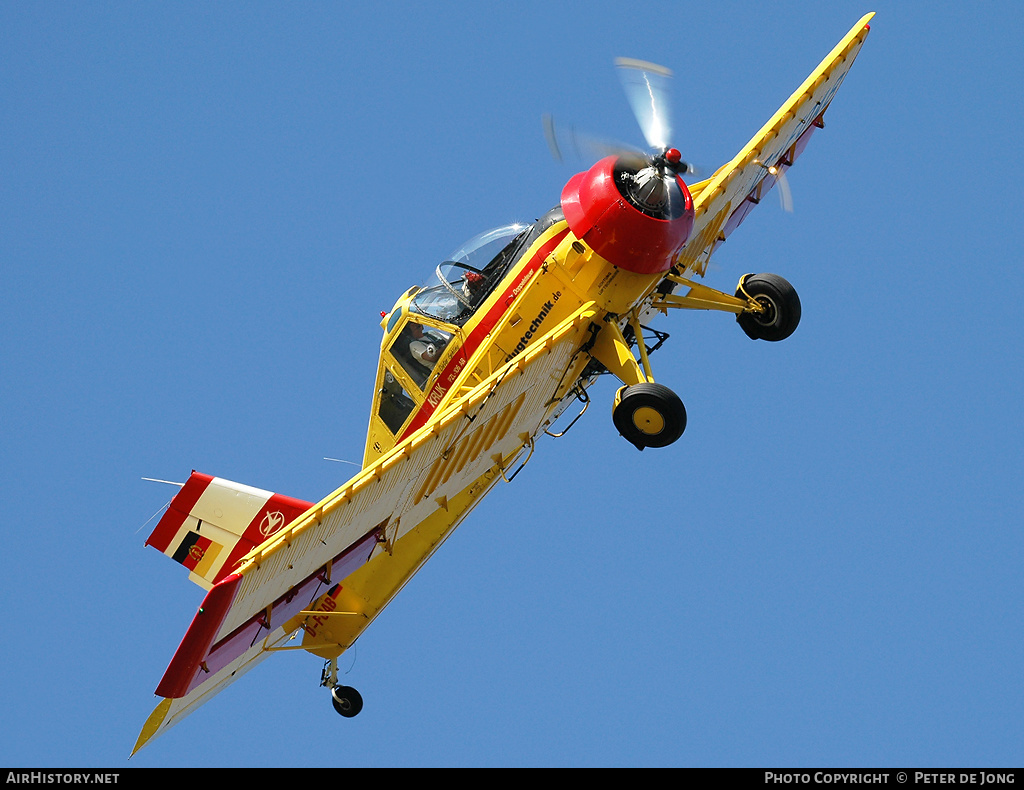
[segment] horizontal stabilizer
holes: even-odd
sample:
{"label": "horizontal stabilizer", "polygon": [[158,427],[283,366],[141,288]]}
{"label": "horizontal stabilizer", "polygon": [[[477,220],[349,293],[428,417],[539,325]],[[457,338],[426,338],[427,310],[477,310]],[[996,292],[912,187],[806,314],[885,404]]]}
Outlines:
{"label": "horizontal stabilizer", "polygon": [[227,576],[240,558],[312,507],[311,503],[193,471],[188,480],[171,501],[168,509],[146,542],[189,569],[191,579],[207,590]]}

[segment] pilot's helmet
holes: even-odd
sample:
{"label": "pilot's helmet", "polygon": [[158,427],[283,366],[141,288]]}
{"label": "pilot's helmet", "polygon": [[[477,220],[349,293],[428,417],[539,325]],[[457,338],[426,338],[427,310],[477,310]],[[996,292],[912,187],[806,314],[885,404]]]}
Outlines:
{"label": "pilot's helmet", "polygon": [[416,361],[428,366],[432,366],[437,360],[439,353],[438,347],[433,342],[426,342],[419,340],[415,340],[410,343],[409,349],[411,354]]}

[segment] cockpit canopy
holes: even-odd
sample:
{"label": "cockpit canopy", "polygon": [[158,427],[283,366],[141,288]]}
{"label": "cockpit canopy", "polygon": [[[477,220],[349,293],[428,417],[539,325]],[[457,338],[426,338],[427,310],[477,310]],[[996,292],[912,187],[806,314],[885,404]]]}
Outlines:
{"label": "cockpit canopy", "polygon": [[409,304],[409,310],[434,319],[455,324],[462,324],[484,300],[501,280],[517,256],[531,226],[516,223],[486,231],[470,239],[436,267],[435,274],[438,285],[429,285],[419,290]]}
{"label": "cockpit canopy", "polygon": [[532,225],[512,224],[489,230],[470,239],[435,268],[435,280],[421,288],[411,288],[402,295],[390,313],[382,314],[383,337],[376,391],[364,456],[364,466],[391,448],[409,426],[415,412],[427,402],[436,407],[454,379],[450,378],[442,386],[437,379],[445,373],[451,378],[461,367],[449,368],[462,346],[464,325],[497,288],[517,261],[552,224],[565,220],[561,208],[555,207]]}

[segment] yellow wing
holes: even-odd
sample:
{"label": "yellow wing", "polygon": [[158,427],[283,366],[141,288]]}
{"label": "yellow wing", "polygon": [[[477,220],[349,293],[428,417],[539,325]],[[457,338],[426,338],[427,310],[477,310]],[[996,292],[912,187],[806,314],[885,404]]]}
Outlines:
{"label": "yellow wing", "polygon": [[[507,470],[528,460],[535,434],[546,428],[569,399],[566,395],[590,358],[581,351],[596,311],[587,303],[527,349],[434,417],[411,436],[243,558],[236,572],[212,587],[156,692],[163,698],[143,727],[132,754],[175,724],[272,653],[284,649],[308,649],[318,655],[336,656],[349,647],[496,482],[509,478]],[[313,618],[318,621],[316,640],[290,645],[292,639]],[[332,598],[331,611],[315,610],[328,593]]]}
{"label": "yellow wing", "polygon": [[868,23],[875,14],[870,13],[861,18],[793,94],[730,162],[721,167],[710,179],[693,185],[690,190],[694,198],[695,222],[691,237],[678,258],[677,267],[684,276],[692,274],[703,276],[712,253],[800,154],[814,130],[823,125],[822,116],[853,63],[870,30]]}

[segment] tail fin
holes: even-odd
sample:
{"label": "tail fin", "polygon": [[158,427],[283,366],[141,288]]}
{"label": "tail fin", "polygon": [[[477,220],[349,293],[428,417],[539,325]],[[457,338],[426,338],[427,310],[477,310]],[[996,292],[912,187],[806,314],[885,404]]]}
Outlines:
{"label": "tail fin", "polygon": [[311,503],[193,471],[188,480],[171,501],[168,509],[146,542],[189,569],[191,580],[207,590],[230,573],[237,560],[310,508]]}

